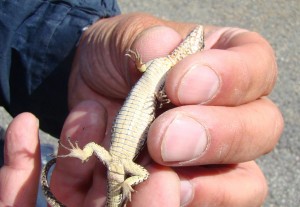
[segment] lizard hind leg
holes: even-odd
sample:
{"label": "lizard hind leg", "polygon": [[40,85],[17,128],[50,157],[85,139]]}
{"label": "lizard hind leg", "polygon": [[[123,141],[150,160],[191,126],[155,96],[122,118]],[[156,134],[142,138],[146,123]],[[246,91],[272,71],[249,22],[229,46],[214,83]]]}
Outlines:
{"label": "lizard hind leg", "polygon": [[121,182],[123,183],[119,183],[118,185],[113,188],[112,193],[113,194],[118,194],[120,190],[122,192],[121,203],[124,204],[120,206],[126,206],[126,204],[128,201],[131,202],[131,193],[135,192],[135,191],[132,187],[128,182]]}
{"label": "lizard hind leg", "polygon": [[125,179],[125,181],[121,184],[122,190],[122,198],[124,203],[126,203],[126,201],[131,201],[131,193],[136,191],[132,188],[132,187],[148,179],[149,175],[149,172],[143,167],[137,164],[132,161],[126,161],[128,162],[124,162],[125,171],[130,175],[129,177]]}
{"label": "lizard hind leg", "polygon": [[131,185],[126,182],[123,182],[121,185],[122,189],[123,201],[125,204],[127,201],[131,202],[131,193],[135,192],[135,191],[132,187]]}

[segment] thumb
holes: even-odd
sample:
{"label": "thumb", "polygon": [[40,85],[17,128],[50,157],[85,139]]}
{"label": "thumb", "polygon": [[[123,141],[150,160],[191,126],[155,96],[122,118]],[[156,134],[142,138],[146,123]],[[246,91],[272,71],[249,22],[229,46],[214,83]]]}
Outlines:
{"label": "thumb", "polygon": [[[75,88],[81,84],[92,91],[105,96],[105,97],[118,98],[122,99],[126,97],[130,89],[142,74],[136,68],[133,61],[125,55],[129,49],[137,51],[141,56],[143,63],[155,58],[165,56],[170,53],[195,26],[194,24],[188,24],[178,23],[162,20],[147,14],[135,13],[131,14],[120,15],[115,17],[102,19],[95,23],[87,30],[83,34],[76,52],[69,81],[69,89],[73,91],[75,90],[85,90],[84,86],[79,89]],[[73,93],[71,99],[71,106],[74,106],[83,99]]]}
{"label": "thumb", "polygon": [[4,165],[0,170],[0,206],[35,206],[37,194],[40,169],[40,151],[38,137],[38,119],[29,113],[23,113],[14,118],[8,128],[5,136],[4,155]]}
{"label": "thumb", "polygon": [[[140,34],[133,43],[130,49],[131,50],[138,53],[141,58],[141,61],[143,64],[149,61],[160,57],[164,57],[171,53],[179,44],[183,40],[180,34],[172,28],[167,26],[154,26],[147,29],[140,33]],[[134,60],[129,62],[129,71],[131,75],[132,79],[130,84],[133,85],[141,75],[141,73],[136,67],[135,62],[135,58],[130,58]]]}

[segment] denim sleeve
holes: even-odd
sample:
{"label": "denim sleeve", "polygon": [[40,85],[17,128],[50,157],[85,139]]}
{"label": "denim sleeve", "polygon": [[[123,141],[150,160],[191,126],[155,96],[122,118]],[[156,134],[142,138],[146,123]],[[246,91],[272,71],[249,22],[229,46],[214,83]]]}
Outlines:
{"label": "denim sleeve", "polygon": [[120,13],[116,0],[66,0],[62,1],[56,0],[32,0],[28,1],[18,0],[0,0],[0,104],[13,116],[25,111],[33,112],[39,119],[41,128],[54,136],[58,137],[65,119],[68,113],[67,100],[67,87],[70,70],[76,47],[84,28],[92,24],[99,19],[116,15]]}

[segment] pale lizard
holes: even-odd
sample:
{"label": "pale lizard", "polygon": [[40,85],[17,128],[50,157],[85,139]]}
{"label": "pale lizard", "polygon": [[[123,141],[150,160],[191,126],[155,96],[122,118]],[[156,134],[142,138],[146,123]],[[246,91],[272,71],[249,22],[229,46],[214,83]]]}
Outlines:
{"label": "pale lizard", "polygon": [[[149,127],[152,122],[155,118],[155,111],[157,104],[157,94],[163,90],[166,74],[174,65],[187,56],[203,49],[204,47],[204,35],[203,26],[197,26],[171,54],[165,57],[158,58],[143,64],[139,54],[130,50],[127,55],[134,59],[139,70],[145,73],[142,76],[132,89],[115,119],[112,129],[111,142],[111,146],[109,151],[93,142],[86,144],[81,150],[75,142],[75,146],[68,140],[71,148],[63,147],[70,151],[70,154],[58,156],[61,157],[75,157],[85,161],[94,153],[104,164],[108,169],[107,178],[108,176],[108,192],[106,205],[110,207],[117,207],[126,204],[127,200],[131,201],[131,192],[135,191],[131,187],[144,181],[148,178],[149,174],[143,167],[133,162],[135,158],[139,153],[143,146],[146,140]],[[54,207],[61,207],[65,206],[57,200],[51,192],[47,180],[47,175],[50,168],[56,161],[56,158],[48,162],[42,171],[41,181],[43,190],[48,203]]]}

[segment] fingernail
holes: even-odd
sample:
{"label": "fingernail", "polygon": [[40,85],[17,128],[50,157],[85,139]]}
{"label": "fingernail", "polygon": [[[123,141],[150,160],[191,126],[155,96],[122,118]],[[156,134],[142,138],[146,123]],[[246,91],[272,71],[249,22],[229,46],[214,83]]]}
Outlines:
{"label": "fingernail", "polygon": [[180,183],[180,206],[185,206],[189,204],[193,198],[194,194],[193,187],[191,183],[187,180],[181,180]]}
{"label": "fingernail", "polygon": [[192,118],[184,115],[178,115],[170,124],[166,130],[165,134],[162,142],[161,153],[163,161],[168,162],[177,162],[188,161],[194,159],[198,157],[206,150],[208,141],[205,128],[198,122]]}
{"label": "fingernail", "polygon": [[212,99],[216,95],[220,85],[220,80],[218,76],[214,70],[207,66],[197,64],[191,67],[183,76],[179,85],[178,92],[178,98],[181,103],[185,103],[185,102],[198,104],[207,102]]}

